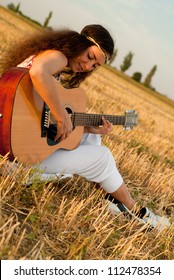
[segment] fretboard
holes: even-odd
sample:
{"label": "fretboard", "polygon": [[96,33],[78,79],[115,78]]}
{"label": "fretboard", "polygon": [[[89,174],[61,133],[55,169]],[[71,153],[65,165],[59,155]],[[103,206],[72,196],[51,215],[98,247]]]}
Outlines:
{"label": "fretboard", "polygon": [[88,126],[86,127],[93,126],[97,126],[102,125],[102,117],[109,121],[114,125],[125,125],[126,118],[125,115],[121,116],[115,115],[99,114],[95,114],[79,113],[74,113],[71,115],[71,119],[74,126]]}

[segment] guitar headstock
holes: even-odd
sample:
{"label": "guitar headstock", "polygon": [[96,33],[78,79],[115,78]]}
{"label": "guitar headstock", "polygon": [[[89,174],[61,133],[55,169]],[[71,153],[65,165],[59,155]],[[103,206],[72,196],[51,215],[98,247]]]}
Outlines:
{"label": "guitar headstock", "polygon": [[129,130],[133,129],[133,127],[138,125],[138,113],[134,110],[126,110],[125,113],[125,123],[123,129],[125,130]]}

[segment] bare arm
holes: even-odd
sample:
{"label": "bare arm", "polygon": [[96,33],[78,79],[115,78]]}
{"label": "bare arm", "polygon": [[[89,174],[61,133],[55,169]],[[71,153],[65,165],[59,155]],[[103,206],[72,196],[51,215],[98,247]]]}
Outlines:
{"label": "bare arm", "polygon": [[47,50],[38,55],[34,60],[31,68],[29,72],[33,84],[38,92],[42,98],[46,103],[57,121],[58,125],[58,133],[55,140],[61,137],[60,140],[66,139],[72,131],[72,124],[69,116],[63,105],[60,100],[59,93],[54,81],[53,74],[61,72],[65,68],[67,64],[67,58],[61,52],[54,50]]}

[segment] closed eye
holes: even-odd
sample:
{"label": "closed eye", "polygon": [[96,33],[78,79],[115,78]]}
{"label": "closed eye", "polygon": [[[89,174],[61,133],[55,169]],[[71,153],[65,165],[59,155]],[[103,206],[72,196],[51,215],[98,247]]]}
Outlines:
{"label": "closed eye", "polygon": [[[89,52],[88,55],[87,55],[89,60],[95,60],[96,61],[97,60],[94,53],[92,56]],[[94,69],[98,67],[98,66],[102,66],[98,63],[94,63],[93,67]]]}
{"label": "closed eye", "polygon": [[93,60],[94,59],[93,55],[92,57],[90,53],[88,53],[88,59]]}

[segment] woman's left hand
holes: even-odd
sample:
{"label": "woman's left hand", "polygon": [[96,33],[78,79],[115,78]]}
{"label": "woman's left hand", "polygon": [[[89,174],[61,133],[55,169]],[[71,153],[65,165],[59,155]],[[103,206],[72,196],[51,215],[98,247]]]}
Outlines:
{"label": "woman's left hand", "polygon": [[86,127],[84,132],[88,133],[99,134],[109,134],[111,131],[113,127],[112,123],[111,123],[103,117],[102,118],[103,125],[98,127]]}

